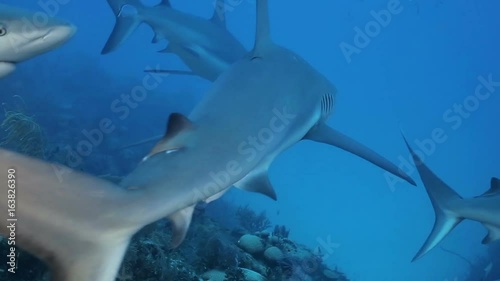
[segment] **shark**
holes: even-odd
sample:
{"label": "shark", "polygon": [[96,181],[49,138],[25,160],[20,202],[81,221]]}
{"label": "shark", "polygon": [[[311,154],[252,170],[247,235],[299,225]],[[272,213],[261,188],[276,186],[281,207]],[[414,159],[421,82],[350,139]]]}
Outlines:
{"label": "shark", "polygon": [[18,63],[31,59],[59,47],[68,41],[76,33],[76,27],[59,19],[47,17],[47,21],[44,25],[36,24],[34,20],[36,12],[6,5],[0,3],[0,79],[11,73],[15,70]]}
{"label": "shark", "polygon": [[232,187],[262,194],[276,201],[277,194],[268,176],[268,168],[278,155],[301,140],[310,140],[339,147],[357,155],[414,184],[413,180],[393,164],[372,150],[325,125],[326,118],[332,113],[335,103],[336,88],[301,57],[288,49],[272,42],[270,34],[268,0],[258,0],[256,41],[253,50],[233,64],[216,79],[204,97],[188,116],[177,113],[169,114],[165,135],[142,160],[133,171],[117,184],[87,174],[10,151],[0,149],[0,194],[9,194],[9,200],[0,200],[0,209],[12,211],[0,213],[0,220],[14,220],[11,228],[0,227],[0,235],[11,238],[11,229],[15,228],[14,242],[48,264],[54,281],[112,281],[115,277],[132,236],[145,226],[163,218],[170,219],[172,230],[171,248],[182,244],[189,228],[195,206],[199,203],[209,203],[219,198]]}
{"label": "shark", "polygon": [[419,174],[432,203],[436,217],[432,231],[423,245],[412,260],[414,262],[421,258],[429,252],[435,247],[459,224],[466,219],[479,222],[484,225],[488,233],[481,243],[488,244],[500,239],[500,178],[492,177],[490,183],[490,189],[478,197],[468,199],[464,199],[451,188],[428,167],[411,147],[405,137],[403,137],[415,163]]}
{"label": "shark", "polygon": [[[200,76],[210,81],[215,81],[217,77],[233,63],[244,56],[248,52],[245,48],[228,30],[226,25],[225,4],[224,0],[217,0],[212,18],[209,20],[173,9],[169,0],[164,0],[158,5],[151,7],[144,6],[140,0],[107,0],[116,17],[116,24],[101,54],[107,54],[117,49],[133,32],[141,23],[145,23],[151,27],[155,34],[152,42],[157,43],[164,39],[168,39],[168,46],[159,52],[176,54],[192,71],[174,70],[145,70],[151,72],[159,72],[175,74]],[[134,8],[137,13],[125,12],[127,6]]]}

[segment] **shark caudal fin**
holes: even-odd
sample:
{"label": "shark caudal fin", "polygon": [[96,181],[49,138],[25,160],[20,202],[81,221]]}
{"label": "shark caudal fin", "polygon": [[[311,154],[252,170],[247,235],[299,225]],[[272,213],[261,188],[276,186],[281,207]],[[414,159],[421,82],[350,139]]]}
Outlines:
{"label": "shark caudal fin", "polygon": [[[106,44],[101,53],[104,54],[110,53],[120,46],[135,30],[141,23],[142,21],[140,16],[142,11],[147,8],[142,4],[141,0],[107,0],[116,17],[116,23],[112,32]],[[135,13],[128,14],[124,12],[124,7],[128,5],[135,9]],[[163,0],[156,6],[164,6],[171,7],[169,0]]]}
{"label": "shark caudal fin", "polygon": [[374,151],[360,143],[323,123],[317,127],[310,131],[304,138],[309,140],[334,146],[349,152],[360,157],[385,170],[403,179],[412,185],[416,185],[415,181],[408,175],[399,169],[397,166]]}
{"label": "shark caudal fin", "polygon": [[429,169],[411,147],[404,136],[403,137],[405,142],[412,156],[420,176],[434,208],[436,217],[433,229],[424,244],[413,259],[412,261],[416,261],[430,251],[444,239],[463,219],[453,210],[457,203],[463,199],[460,196]]}
{"label": "shark caudal fin", "polygon": [[[7,209],[13,206],[6,200],[0,200],[0,209],[6,210],[0,214],[1,220],[18,219],[10,222],[15,228],[16,246],[23,248],[47,263],[51,271],[53,281],[114,281],[132,235],[145,225],[156,220],[156,215],[150,216],[151,211],[144,217],[144,205],[137,202],[146,198],[140,196],[140,192],[128,190],[101,179],[83,174],[62,166],[45,162],[8,151],[0,149],[0,170],[5,171],[0,174],[0,193],[10,198],[15,195],[17,208],[8,214]],[[6,237],[11,235],[9,228],[1,227],[0,234]]]}

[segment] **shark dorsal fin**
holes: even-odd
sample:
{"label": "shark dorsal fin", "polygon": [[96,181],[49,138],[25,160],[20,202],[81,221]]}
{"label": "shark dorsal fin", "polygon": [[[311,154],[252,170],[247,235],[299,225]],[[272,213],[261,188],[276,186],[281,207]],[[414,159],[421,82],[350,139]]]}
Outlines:
{"label": "shark dorsal fin", "polygon": [[185,238],[191,222],[193,213],[196,205],[192,205],[173,214],[168,217],[172,224],[172,228],[173,232],[171,242],[171,248],[176,248],[182,243]]}
{"label": "shark dorsal fin", "polygon": [[169,118],[167,125],[166,132],[164,138],[170,138],[180,133],[181,131],[189,129],[193,127],[192,123],[188,118],[183,115],[179,113],[172,113]]}
{"label": "shark dorsal fin", "polygon": [[256,34],[255,45],[253,51],[254,55],[258,55],[261,50],[267,47],[272,44],[272,41],[270,35],[269,13],[268,10],[268,0],[257,0],[257,16],[256,27],[257,25]]}
{"label": "shark dorsal fin", "polygon": [[171,5],[170,0],[163,0],[160,2],[161,3],[157,5],[161,6],[166,6],[171,7]]}
{"label": "shark dorsal fin", "polygon": [[217,0],[215,4],[215,7],[213,15],[211,19],[211,21],[215,24],[220,26],[226,28],[226,21],[225,4],[225,0]]}
{"label": "shark dorsal fin", "polygon": [[194,126],[192,122],[188,118],[183,115],[179,113],[171,114],[167,123],[166,133],[160,141],[155,145],[151,151],[147,156],[143,158],[143,162],[152,156],[160,152],[164,152],[168,153],[176,151],[184,147],[185,145],[185,138],[183,137],[185,132],[189,132]]}
{"label": "shark dorsal fin", "polygon": [[480,196],[478,197],[486,197],[496,195],[500,195],[500,179],[493,177],[491,180],[490,189]]}

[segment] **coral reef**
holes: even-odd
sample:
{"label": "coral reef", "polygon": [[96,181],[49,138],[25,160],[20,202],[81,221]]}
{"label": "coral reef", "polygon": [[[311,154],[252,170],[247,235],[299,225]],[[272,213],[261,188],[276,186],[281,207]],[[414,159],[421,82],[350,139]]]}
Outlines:
{"label": "coral reef", "polygon": [[256,214],[252,209],[251,210],[248,205],[238,208],[236,213],[239,222],[241,226],[247,231],[251,233],[262,231],[270,227],[271,223],[267,217],[265,211],[263,211],[259,214]]}
{"label": "coral reef", "polygon": [[[266,232],[251,233],[246,231],[235,231],[235,228],[227,228],[223,227],[203,212],[198,212],[193,218],[192,226],[183,244],[175,250],[169,250],[171,235],[168,220],[162,220],[146,227],[134,236],[117,277],[117,281],[239,281],[289,281],[296,280],[305,281],[309,280],[322,281],[345,281],[349,280],[340,272],[327,267],[323,262],[322,258],[309,249],[286,238],[279,238]],[[14,275],[0,275],[0,280],[19,281],[48,281],[48,272],[45,266],[38,260],[27,253],[19,250],[19,271]],[[259,249],[254,251],[247,247],[241,247],[241,240],[256,244]],[[0,243],[0,251],[6,251],[8,246],[4,238]],[[247,212],[252,210],[245,206]]]}
{"label": "coral reef", "polygon": [[[33,116],[26,115],[20,108],[20,106],[13,110],[9,110],[5,109],[5,103],[4,108],[5,118],[0,126],[7,134],[0,142],[0,146],[7,146],[27,155],[39,158],[45,158],[45,135],[42,129]],[[18,95],[17,97],[22,100]]]}

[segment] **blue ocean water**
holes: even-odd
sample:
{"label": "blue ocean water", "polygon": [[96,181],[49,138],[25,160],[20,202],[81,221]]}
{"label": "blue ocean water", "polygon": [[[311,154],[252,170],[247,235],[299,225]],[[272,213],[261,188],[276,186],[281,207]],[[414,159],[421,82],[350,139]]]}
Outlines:
{"label": "blue ocean water", "polygon": [[[498,160],[500,155],[500,86],[491,86],[487,97],[477,98],[476,89],[485,80],[500,81],[500,41],[498,37],[500,2],[492,0],[422,1],[400,0],[397,11],[386,25],[372,30],[375,15],[396,1],[320,1],[309,3],[298,1],[270,1],[271,30],[274,41],[298,53],[335,84],[338,90],[335,112],[327,123],[372,148],[392,161],[405,166],[418,183],[417,188],[387,176],[381,169],[351,154],[325,145],[304,141],[286,151],[271,165],[270,178],[280,198],[276,203],[262,196],[234,190],[224,196],[241,205],[249,204],[256,210],[265,210],[272,221],[290,227],[292,238],[314,248],[320,247],[329,254],[325,262],[340,267],[353,281],[377,280],[383,281],[464,280],[470,269],[463,260],[438,247],[417,262],[410,262],[432,228],[434,217],[432,206],[413,166],[400,133],[401,128],[413,147],[424,154],[426,164],[463,197],[478,196],[488,189],[491,177],[500,175]],[[163,79],[159,86],[123,118],[111,109],[112,104],[144,77],[143,70],[148,67],[178,68],[187,69],[176,56],[157,53],[166,44],[150,45],[154,32],[144,24],[117,51],[107,55],[99,54],[116,21],[106,1],[73,1],[61,5],[57,15],[79,27],[75,37],[60,48],[19,65],[16,72],[0,81],[1,101],[8,107],[20,102],[14,95],[22,96],[24,110],[35,116],[46,131],[49,143],[62,149],[75,149],[85,130],[91,130],[101,118],[111,118],[117,128],[90,156],[82,158],[76,166],[92,174],[123,174],[130,172],[149,147],[124,154],[118,147],[163,133],[167,117],[171,112],[189,113],[210,86],[210,82],[194,77],[169,76]],[[495,245],[480,245],[486,231],[480,224],[467,221],[457,227],[440,245],[473,261]],[[249,49],[253,46],[255,29],[255,3],[251,0],[240,0],[228,13],[228,28]],[[174,8],[208,18],[213,12],[213,1],[172,1]],[[37,2],[2,0],[2,3],[33,9],[41,9]],[[372,35],[360,43],[357,28],[366,31]],[[157,2],[147,1],[150,6]]]}

